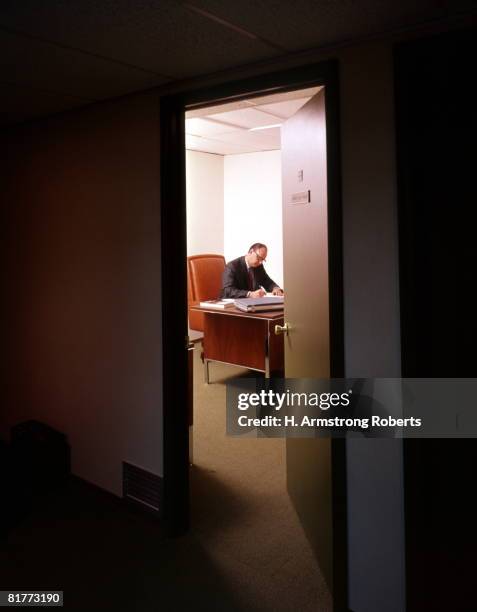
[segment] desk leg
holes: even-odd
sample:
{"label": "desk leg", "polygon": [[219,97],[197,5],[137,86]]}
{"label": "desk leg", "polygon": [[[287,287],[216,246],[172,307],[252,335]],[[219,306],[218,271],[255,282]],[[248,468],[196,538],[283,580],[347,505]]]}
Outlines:
{"label": "desk leg", "polygon": [[189,427],[189,463],[192,467],[193,463],[193,427],[191,424]]}
{"label": "desk leg", "polygon": [[209,384],[209,360],[206,358],[204,358],[204,380],[206,384]]}
{"label": "desk leg", "polygon": [[189,462],[191,466],[193,463],[193,370],[194,348],[194,344],[190,342],[188,346],[188,411],[189,433]]}

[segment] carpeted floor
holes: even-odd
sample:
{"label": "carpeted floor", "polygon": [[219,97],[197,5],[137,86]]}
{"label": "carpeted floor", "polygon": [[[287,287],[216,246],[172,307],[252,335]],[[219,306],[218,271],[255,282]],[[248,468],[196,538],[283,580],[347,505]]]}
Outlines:
{"label": "carpeted floor", "polygon": [[[199,352],[195,350],[195,457],[191,473],[192,529],[186,536],[176,539],[166,539],[159,522],[139,511],[126,507],[114,497],[75,479],[67,489],[44,498],[0,540],[0,590],[64,590],[65,610],[85,611],[174,612],[190,611],[249,612],[328,611],[332,609],[330,596],[285,491],[284,440],[225,437],[224,376],[240,373],[236,368],[211,364],[211,386],[204,385]],[[2,503],[10,493],[2,490]]]}
{"label": "carpeted floor", "polygon": [[210,364],[211,384],[204,384],[199,345],[194,352],[194,465],[192,469],[192,524],[195,535],[221,570],[222,575],[229,585],[240,608],[246,610],[288,611],[299,609],[303,611],[327,611],[332,609],[331,598],[286,492],[285,444],[283,439],[271,438],[230,437],[225,435],[225,381],[227,377],[241,374],[245,370],[215,363]]}

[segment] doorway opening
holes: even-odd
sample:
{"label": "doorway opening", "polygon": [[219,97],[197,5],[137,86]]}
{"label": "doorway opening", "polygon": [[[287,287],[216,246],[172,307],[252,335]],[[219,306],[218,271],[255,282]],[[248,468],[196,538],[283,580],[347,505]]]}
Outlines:
{"label": "doorway opening", "polygon": [[[225,573],[233,570],[226,561],[234,555],[233,572],[243,583],[240,595],[246,601],[260,602],[260,609],[285,609],[301,595],[300,608],[304,610],[332,610],[331,593],[287,491],[287,441],[280,437],[257,437],[253,431],[236,438],[226,434],[226,382],[234,377],[284,375],[284,336],[274,336],[274,324],[283,324],[283,312],[269,311],[270,321],[245,318],[242,312],[232,315],[233,307],[227,313],[189,310],[189,337],[193,344],[191,369],[193,394],[193,420],[190,428],[191,490],[191,525],[206,550],[220,559]],[[190,305],[221,297],[221,281],[225,263],[245,256],[253,244],[261,243],[267,246],[266,261],[254,270],[264,269],[274,285],[288,291],[284,272],[281,127],[324,88],[315,87],[255,97],[187,111],[185,115],[188,282]],[[238,289],[246,295],[247,289],[239,284]],[[262,585],[254,579],[259,571]],[[293,588],[283,586],[292,582]]]}
{"label": "doorway opening", "polygon": [[[186,256],[192,254],[192,244],[204,254],[222,255],[227,260],[240,256],[256,241],[267,243],[270,250],[267,272],[287,293],[287,249],[283,258],[280,180],[273,182],[270,176],[280,174],[280,153],[277,146],[278,123],[288,121],[296,112],[287,117],[285,107],[306,107],[319,91],[327,96],[326,128],[321,143],[327,161],[321,171],[320,189],[326,194],[327,210],[322,230],[326,236],[328,255],[323,266],[328,284],[326,298],[329,307],[327,369],[327,376],[343,376],[343,362],[341,236],[341,211],[340,207],[337,72],[333,61],[320,65],[224,85],[216,88],[175,96],[161,101],[161,142],[162,212],[164,375],[164,489],[166,516],[172,533],[179,533],[189,526],[189,423],[184,412],[172,410],[171,398],[176,407],[187,403],[187,354],[177,341],[188,330],[186,295]],[[328,585],[334,592],[334,610],[342,609],[339,599],[346,600],[346,534],[344,474],[345,464],[344,447],[339,440],[330,442],[325,450],[330,471],[328,504],[334,504],[327,536]],[[195,431],[193,465],[203,468],[205,486],[220,488],[216,476],[221,464],[216,433],[207,432],[207,407],[197,406],[204,431]],[[207,404],[215,404],[224,450],[222,457],[227,457],[226,445],[233,441],[224,439],[224,401],[211,398],[226,378],[238,374],[232,365],[214,362],[211,371],[212,384],[204,385],[200,369],[200,349],[195,351],[196,381],[201,387]],[[190,178],[195,161],[197,165],[221,167],[222,178],[206,180],[202,171],[196,173],[196,199],[203,200],[195,219],[200,232],[186,234],[186,221],[195,218],[190,209],[191,198],[186,196],[186,165]],[[313,525],[307,529],[306,503],[301,505],[302,490],[299,473],[293,465],[304,445],[286,450],[293,457],[286,470],[289,476],[292,469],[295,484],[289,489],[307,537],[313,536]],[[246,523],[255,514],[236,498],[236,519]],[[258,496],[263,495],[268,485],[252,475],[243,479],[256,486]],[[225,517],[218,508],[212,522],[227,529]],[[240,460],[230,465],[237,483],[241,477]],[[255,116],[256,125],[239,125],[244,114]],[[264,537],[267,525],[265,521],[253,536],[250,532],[247,537]],[[184,266],[171,266],[170,255],[173,251],[176,262],[182,254]],[[224,502],[235,494],[226,488],[218,496]],[[220,204],[220,182],[227,176],[233,180],[224,187]],[[243,179],[246,166],[256,175],[256,179]],[[267,215],[273,217],[272,232],[267,235]],[[250,442],[279,443],[284,440],[254,440]],[[254,460],[265,465],[266,459],[259,453]],[[267,115],[265,126],[257,120]],[[282,477],[286,471],[282,453]],[[308,167],[305,172],[307,177],[314,173]],[[271,180],[263,189],[265,176]],[[194,430],[201,423],[196,416]],[[211,148],[205,151],[208,140]],[[205,217],[199,213],[208,210]]]}

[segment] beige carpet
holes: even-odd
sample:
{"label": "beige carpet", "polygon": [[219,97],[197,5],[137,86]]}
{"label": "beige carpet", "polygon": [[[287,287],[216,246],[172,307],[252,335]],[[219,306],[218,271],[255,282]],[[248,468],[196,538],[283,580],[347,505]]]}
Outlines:
{"label": "beige carpet", "polygon": [[285,444],[283,439],[231,437],[225,435],[225,379],[244,373],[241,369],[214,363],[210,364],[210,385],[204,383],[199,343],[194,352],[194,464],[191,471],[192,509],[192,534],[198,541],[230,590],[239,609],[281,612],[290,610],[311,611],[332,611],[331,597],[286,492],[285,469]]}

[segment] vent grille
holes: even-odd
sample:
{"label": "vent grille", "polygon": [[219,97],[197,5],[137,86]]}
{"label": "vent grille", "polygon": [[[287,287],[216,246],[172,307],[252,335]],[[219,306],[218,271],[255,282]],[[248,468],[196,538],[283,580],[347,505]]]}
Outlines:
{"label": "vent grille", "polygon": [[158,476],[134,465],[129,463],[123,462],[123,497],[140,506],[156,512],[160,511],[162,495],[162,479]]}

